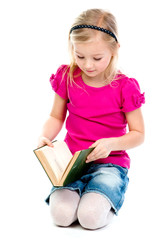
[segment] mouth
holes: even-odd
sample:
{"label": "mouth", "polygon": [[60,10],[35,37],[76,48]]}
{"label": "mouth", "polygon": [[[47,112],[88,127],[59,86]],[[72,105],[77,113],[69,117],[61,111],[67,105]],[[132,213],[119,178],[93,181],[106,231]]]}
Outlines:
{"label": "mouth", "polygon": [[86,72],[91,73],[95,72],[93,71],[95,70],[86,70]]}

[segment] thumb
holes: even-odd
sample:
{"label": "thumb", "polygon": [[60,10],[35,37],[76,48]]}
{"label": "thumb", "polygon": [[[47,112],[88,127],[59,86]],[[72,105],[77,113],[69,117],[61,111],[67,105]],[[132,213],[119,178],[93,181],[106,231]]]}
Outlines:
{"label": "thumb", "polygon": [[46,142],[49,147],[54,147],[53,143],[52,143],[48,138]]}
{"label": "thumb", "polygon": [[43,140],[44,144],[48,145],[49,147],[53,147],[53,144],[52,143],[48,138],[44,137]]}
{"label": "thumb", "polygon": [[97,141],[93,143],[89,148],[94,148],[98,145],[98,141]]}

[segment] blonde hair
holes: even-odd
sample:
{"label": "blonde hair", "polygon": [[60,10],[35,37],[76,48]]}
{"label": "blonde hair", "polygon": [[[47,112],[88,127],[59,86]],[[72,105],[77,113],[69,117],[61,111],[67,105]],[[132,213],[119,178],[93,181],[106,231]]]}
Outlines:
{"label": "blonde hair", "polygon": [[[107,82],[111,82],[113,80],[117,73],[117,68],[116,68],[118,56],[118,44],[113,37],[108,34],[98,31],[92,29],[84,28],[73,30],[71,34],[69,32],[68,46],[69,44],[69,51],[71,59],[68,76],[72,84],[74,81],[73,76],[74,72],[77,68],[77,66],[74,55],[74,48],[73,50],[74,43],[83,43],[87,42],[92,41],[92,38],[97,34],[101,34],[102,39],[106,42],[112,54],[112,57],[110,62],[109,65],[105,71],[105,75]],[[78,25],[93,25],[106,29],[110,31],[118,38],[118,33],[116,21],[115,17],[109,12],[99,9],[90,9],[81,13],[75,20],[75,21],[71,27],[71,28]]]}

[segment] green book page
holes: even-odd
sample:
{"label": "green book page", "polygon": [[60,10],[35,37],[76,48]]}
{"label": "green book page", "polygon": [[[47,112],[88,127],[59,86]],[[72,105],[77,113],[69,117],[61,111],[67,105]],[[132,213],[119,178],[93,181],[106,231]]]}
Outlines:
{"label": "green book page", "polygon": [[87,158],[88,155],[92,152],[94,148],[88,148],[90,149],[82,150],[80,153],[74,164],[71,169],[66,178],[63,184],[63,186],[65,186],[72,182],[73,182],[79,179],[83,174],[87,167],[88,165],[89,167],[89,163],[87,163],[85,162]]}

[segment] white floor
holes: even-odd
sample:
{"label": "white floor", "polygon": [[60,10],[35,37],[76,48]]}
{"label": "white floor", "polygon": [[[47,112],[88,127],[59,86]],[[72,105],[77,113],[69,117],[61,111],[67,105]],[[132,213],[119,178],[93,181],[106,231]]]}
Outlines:
{"label": "white floor", "polygon": [[[27,208],[23,209],[16,214],[12,216],[8,216],[6,228],[2,229],[1,233],[3,237],[0,239],[28,239],[36,239],[40,240],[45,239],[56,239],[54,238],[63,239],[79,239],[98,238],[115,239],[113,240],[120,239],[129,240],[136,239],[150,239],[159,240],[160,238],[158,227],[155,226],[157,219],[148,220],[148,216],[151,217],[151,215],[146,214],[145,216],[141,214],[138,216],[137,212],[132,210],[122,211],[120,215],[114,220],[112,224],[107,227],[94,231],[85,230],[81,228],[78,224],[75,224],[70,227],[66,228],[57,227],[53,225],[49,216],[46,207],[42,205],[36,206],[31,209]],[[1,223],[1,227],[3,226]]]}
{"label": "white floor", "polygon": [[[28,240],[75,239],[87,239],[92,238],[118,240],[133,240],[147,239],[160,240],[159,218],[160,214],[160,182],[159,171],[160,167],[159,146],[160,121],[159,106],[159,44],[160,40],[159,29],[159,0],[150,1],[140,0],[129,1],[125,0],[91,1],[81,0],[82,4],[75,4],[75,0],[65,1],[53,1],[49,0],[43,1],[33,0],[23,1],[17,0],[13,1],[9,0],[0,3],[0,19],[2,23],[0,51],[1,63],[0,78],[1,82],[0,89],[0,122],[0,224],[0,239],[5,240]],[[61,228],[53,226],[49,215],[48,206],[43,202],[51,187],[50,183],[33,153],[33,149],[36,148],[37,140],[43,124],[50,112],[53,99],[53,93],[48,81],[50,74],[55,72],[59,64],[68,63],[67,40],[68,30],[74,19],[80,12],[88,8],[98,8],[108,9],[117,16],[120,28],[120,66],[129,76],[137,78],[142,89],[146,94],[146,103],[143,108],[146,130],[146,140],[142,147],[129,151],[132,160],[129,175],[130,181],[124,204],[118,215],[110,226],[96,231],[88,231],[83,229],[78,225],[74,225],[68,228]]]}
{"label": "white floor", "polygon": [[[43,119],[38,119],[39,114],[34,113],[35,106],[33,106],[31,113],[28,109],[28,117],[17,108],[18,116],[5,118],[1,126],[7,126],[7,135],[5,127],[1,130],[1,155],[0,178],[0,235],[0,239],[6,240],[13,239],[21,240],[36,239],[41,240],[48,239],[53,239],[58,236],[58,239],[76,239],[84,239],[95,237],[99,238],[104,237],[115,240],[120,239],[127,240],[146,239],[160,240],[159,218],[160,214],[159,205],[160,201],[159,186],[159,169],[160,165],[159,158],[159,141],[157,124],[160,122],[157,116],[155,124],[150,124],[152,121],[149,114],[152,106],[145,111],[146,127],[146,139],[143,145],[135,149],[128,151],[131,158],[131,168],[129,172],[130,183],[126,194],[126,198],[123,206],[118,215],[110,226],[99,230],[93,231],[84,230],[78,225],[74,225],[68,228],[60,228],[53,225],[51,220],[48,206],[43,202],[52,187],[45,173],[33,153],[33,149],[36,147],[37,137],[40,131],[42,125]],[[45,118],[42,112],[41,117]],[[35,117],[31,118],[32,114]]]}
{"label": "white floor", "polygon": [[[59,239],[65,238],[66,239],[86,239],[94,237],[100,238],[103,237],[114,240],[119,239],[127,240],[138,239],[150,239],[159,240],[160,238],[159,225],[159,205],[160,197],[156,194],[158,182],[152,171],[153,169],[148,167],[142,178],[139,170],[135,171],[133,163],[133,168],[130,172],[130,182],[125,201],[123,206],[118,215],[109,226],[95,231],[84,230],[77,223],[67,228],[56,227],[52,223],[51,218],[49,213],[49,209],[44,200],[50,190],[51,185],[38,162],[30,152],[24,159],[16,160],[17,172],[13,163],[8,170],[9,179],[3,177],[6,181],[5,187],[2,186],[0,217],[1,219],[1,229],[0,234],[3,240],[14,239],[28,239],[36,239],[40,240],[45,239],[55,239],[55,235]],[[149,179],[150,175],[153,178],[151,183]],[[153,186],[153,182],[155,182],[155,186]]]}

